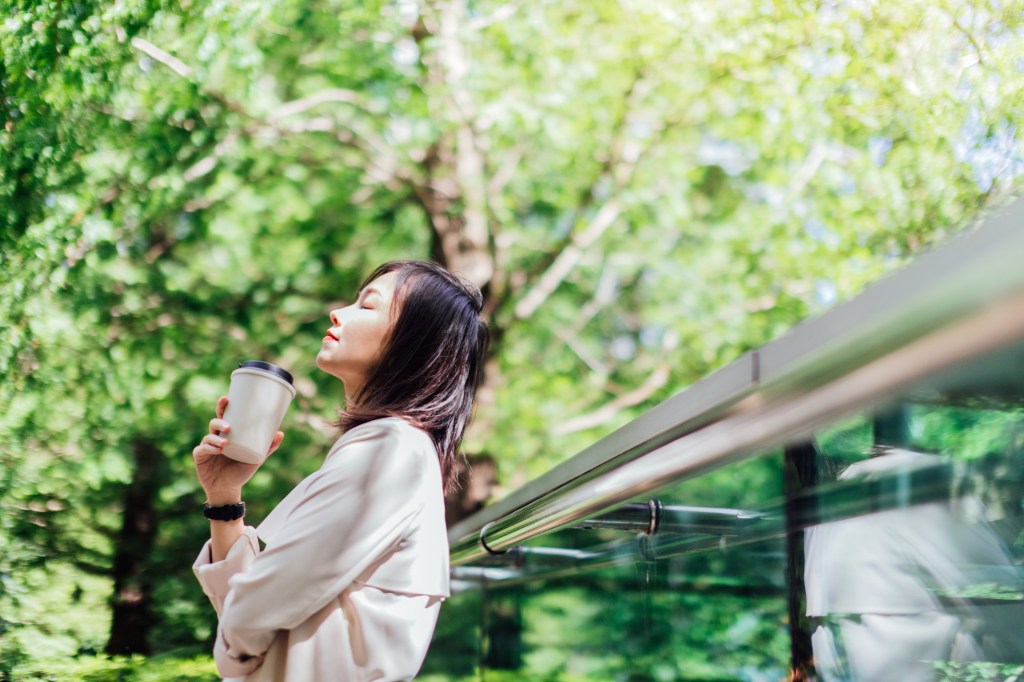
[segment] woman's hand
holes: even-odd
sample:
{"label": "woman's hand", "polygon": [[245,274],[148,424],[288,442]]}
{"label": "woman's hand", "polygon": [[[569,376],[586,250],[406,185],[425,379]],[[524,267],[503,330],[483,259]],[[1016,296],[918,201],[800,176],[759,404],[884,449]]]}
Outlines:
{"label": "woman's hand", "polygon": [[[229,400],[225,395],[217,401],[216,417],[209,422],[210,431],[193,450],[193,456],[200,483],[207,495],[209,504],[216,506],[241,502],[241,488],[253,475],[260,465],[240,462],[225,456],[223,450],[228,440],[221,435],[230,431],[230,425],[222,419]],[[278,431],[271,444],[268,456],[278,448],[284,436],[284,432]]]}

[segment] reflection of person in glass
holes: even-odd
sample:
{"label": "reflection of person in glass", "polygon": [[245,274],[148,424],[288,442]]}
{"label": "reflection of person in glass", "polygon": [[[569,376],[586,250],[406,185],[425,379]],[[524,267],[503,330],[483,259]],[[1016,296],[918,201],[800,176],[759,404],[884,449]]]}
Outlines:
{"label": "reflection of person in glass", "polygon": [[[974,498],[961,497],[952,501],[923,503],[823,524],[808,530],[805,575],[808,616],[819,623],[812,636],[815,665],[822,680],[909,681],[938,679],[937,663],[981,661],[1024,662],[1024,615],[1020,601],[972,599],[972,592],[984,584],[1019,591],[1021,578],[1005,545],[981,518]],[[879,448],[879,456],[851,465],[838,478],[851,481],[891,476],[940,464],[938,456],[891,448]]]}
{"label": "reflection of person in glass", "polygon": [[[229,459],[222,454],[229,426],[223,418],[227,397],[220,400],[209,432],[193,452],[200,483],[208,496],[212,535],[193,566],[220,619],[213,652],[220,674],[253,682],[325,680],[405,680],[414,677],[424,659],[443,599],[449,594],[448,552],[442,490],[454,480],[457,449],[469,416],[488,334],[480,317],[481,292],[432,263],[398,261],[380,266],[364,283],[354,304],[334,311],[316,360],[318,367],[344,383],[347,404],[339,422],[342,433],[319,470],[300,483],[256,529],[244,525],[241,491],[258,466]],[[284,433],[278,432],[270,450],[279,446]],[[267,544],[261,552],[258,537]]]}

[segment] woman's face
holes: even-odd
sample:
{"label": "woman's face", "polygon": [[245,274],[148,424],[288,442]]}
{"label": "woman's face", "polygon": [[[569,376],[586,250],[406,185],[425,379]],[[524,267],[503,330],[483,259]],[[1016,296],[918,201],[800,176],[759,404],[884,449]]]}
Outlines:
{"label": "woman's face", "polygon": [[357,395],[374,368],[384,339],[390,326],[392,303],[396,281],[396,272],[389,272],[372,281],[360,293],[358,298],[352,305],[330,311],[331,326],[328,330],[316,359],[317,365],[320,369],[342,380],[350,397]]}

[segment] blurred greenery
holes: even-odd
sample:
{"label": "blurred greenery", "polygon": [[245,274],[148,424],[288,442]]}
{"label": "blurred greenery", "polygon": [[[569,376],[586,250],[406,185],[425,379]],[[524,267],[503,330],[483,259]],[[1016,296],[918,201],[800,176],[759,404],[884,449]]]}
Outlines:
{"label": "blurred greenery", "polygon": [[969,663],[942,663],[935,666],[939,674],[938,681],[943,682],[1017,682],[1024,673],[1024,666],[1011,664],[1001,664],[989,662],[973,662]]}
{"label": "blurred greenery", "polygon": [[16,667],[13,672],[14,679],[30,682],[210,682],[220,679],[210,656],[200,656],[189,658],[179,658],[172,656],[154,656],[148,658],[136,655],[131,657],[108,657],[104,656],[86,657],[76,660],[38,660],[29,665]]}
{"label": "blurred greenery", "polygon": [[[246,490],[251,517],[258,520],[303,476],[316,468],[333,434],[328,424],[342,396],[312,365],[329,308],[350,299],[359,281],[377,262],[396,257],[433,257],[483,287],[495,343],[466,450],[496,453],[506,490],[537,475],[738,355],[857,291],[932,244],[940,242],[1019,189],[1024,160],[1019,132],[1024,111],[1021,3],[971,0],[886,3],[565,1],[524,3],[318,0],[262,2],[0,0],[0,679],[13,679],[48,662],[107,653],[154,654],[210,642],[214,619],[188,568],[206,533],[190,455],[236,362],[255,357],[276,361],[296,373],[299,394],[286,421],[287,441]],[[94,665],[142,677],[146,662],[96,659]]]}

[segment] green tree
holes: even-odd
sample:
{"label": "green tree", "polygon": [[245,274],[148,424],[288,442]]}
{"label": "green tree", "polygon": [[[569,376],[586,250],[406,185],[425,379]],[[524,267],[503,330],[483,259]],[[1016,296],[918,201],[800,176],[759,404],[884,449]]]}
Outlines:
{"label": "green tree", "polygon": [[[261,356],[296,370],[300,385],[284,446],[249,489],[256,518],[317,463],[339,396],[310,367],[329,307],[350,297],[361,276],[382,259],[401,256],[433,257],[482,286],[495,342],[468,447],[499,453],[506,486],[538,474],[647,407],[875,278],[922,247],[941,239],[1015,188],[1023,165],[1018,130],[1024,99],[1020,6],[982,2],[870,4],[561,2],[553,3],[368,2],[108,3],[7,2],[2,6],[0,311],[2,555],[7,650],[78,650],[145,651],[154,631],[170,646],[208,638],[211,618],[189,582],[188,563],[204,532],[188,455],[236,361]],[[98,576],[113,592],[107,641],[31,616],[41,593],[26,587],[51,577],[53,594],[92,592]]]}

